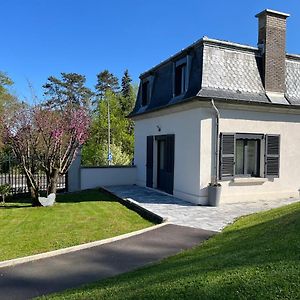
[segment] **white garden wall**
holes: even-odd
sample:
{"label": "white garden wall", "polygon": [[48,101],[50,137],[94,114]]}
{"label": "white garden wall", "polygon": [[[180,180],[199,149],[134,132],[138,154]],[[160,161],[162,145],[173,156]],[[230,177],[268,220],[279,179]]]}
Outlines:
{"label": "white garden wall", "polygon": [[95,188],[103,186],[120,185],[132,185],[136,183],[136,168],[133,166],[112,166],[110,167],[81,167],[80,171],[81,175],[81,179],[80,187],[81,185],[81,190]]}
{"label": "white garden wall", "polygon": [[87,167],[81,166],[81,157],[80,152],[72,164],[68,172],[68,191],[73,192],[82,190],[114,185],[131,185],[136,183],[136,166],[118,166],[96,167]]}

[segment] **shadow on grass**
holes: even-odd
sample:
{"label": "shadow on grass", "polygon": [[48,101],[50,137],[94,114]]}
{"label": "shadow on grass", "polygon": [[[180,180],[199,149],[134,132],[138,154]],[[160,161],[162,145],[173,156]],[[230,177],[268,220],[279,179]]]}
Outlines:
{"label": "shadow on grass", "polygon": [[31,208],[34,207],[30,204],[26,205],[15,205],[7,203],[8,204],[0,205],[0,210],[3,209],[16,209],[23,208],[23,209],[27,208]]}
{"label": "shadow on grass", "polygon": [[93,189],[91,190],[87,190],[78,192],[61,194],[57,194],[56,202],[61,203],[70,203],[89,202],[93,202],[97,201],[106,202],[118,202],[118,200],[113,196],[107,193],[101,191],[97,189]]}
{"label": "shadow on grass", "polygon": [[[57,203],[70,203],[91,202],[99,201],[104,202],[117,202],[118,200],[113,196],[107,193],[95,189],[89,190],[71,193],[57,193],[56,200]],[[19,195],[21,196],[7,198],[4,205],[0,203],[0,209],[6,209],[27,208],[32,207],[32,201],[29,195]],[[45,194],[41,196],[46,196]]]}

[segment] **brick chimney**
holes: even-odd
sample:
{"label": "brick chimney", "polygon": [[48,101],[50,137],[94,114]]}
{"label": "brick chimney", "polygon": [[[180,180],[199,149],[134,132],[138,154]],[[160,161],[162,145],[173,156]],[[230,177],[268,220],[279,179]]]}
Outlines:
{"label": "brick chimney", "polygon": [[267,9],[256,15],[259,21],[258,47],[261,51],[263,58],[263,72],[264,86],[268,97],[271,102],[286,104],[287,102],[284,96],[286,89],[285,85],[286,61],[286,19],[290,16],[287,14]]}

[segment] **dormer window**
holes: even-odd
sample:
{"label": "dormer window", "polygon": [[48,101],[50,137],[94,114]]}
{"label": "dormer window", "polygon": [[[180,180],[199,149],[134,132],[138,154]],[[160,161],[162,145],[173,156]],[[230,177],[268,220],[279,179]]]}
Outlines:
{"label": "dormer window", "polygon": [[188,87],[189,76],[190,62],[190,56],[188,55],[174,62],[173,81],[173,96],[175,97],[179,96],[183,94],[187,91]]}
{"label": "dormer window", "polygon": [[179,96],[180,95],[186,91],[186,63],[183,63],[175,67],[175,96]]}
{"label": "dormer window", "polygon": [[149,81],[147,80],[142,83],[142,106],[144,106],[148,105],[150,96],[150,90]]}

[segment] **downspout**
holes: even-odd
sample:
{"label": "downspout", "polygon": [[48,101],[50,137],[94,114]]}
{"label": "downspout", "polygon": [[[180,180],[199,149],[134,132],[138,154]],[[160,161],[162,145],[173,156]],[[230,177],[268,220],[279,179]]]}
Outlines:
{"label": "downspout", "polygon": [[213,99],[211,99],[211,103],[213,108],[214,109],[216,114],[215,119],[216,120],[215,125],[215,170],[212,183],[213,185],[217,185],[218,184],[219,174],[219,129],[220,113],[217,107],[216,107]]}

